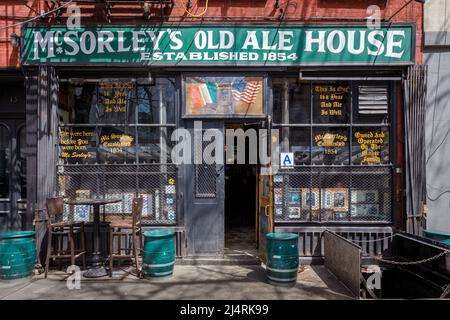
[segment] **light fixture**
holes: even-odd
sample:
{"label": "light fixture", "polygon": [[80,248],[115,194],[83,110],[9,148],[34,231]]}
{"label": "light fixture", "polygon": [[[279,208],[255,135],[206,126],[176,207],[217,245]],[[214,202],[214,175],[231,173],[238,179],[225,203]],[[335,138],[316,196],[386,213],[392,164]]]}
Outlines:
{"label": "light fixture", "polygon": [[19,47],[20,43],[20,37],[15,33],[11,33],[10,36],[10,42],[11,46],[15,48]]}

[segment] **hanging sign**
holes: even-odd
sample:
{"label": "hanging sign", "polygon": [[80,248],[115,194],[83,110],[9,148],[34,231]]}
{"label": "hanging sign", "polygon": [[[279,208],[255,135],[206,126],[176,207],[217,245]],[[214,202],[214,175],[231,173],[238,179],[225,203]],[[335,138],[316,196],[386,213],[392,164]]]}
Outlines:
{"label": "hanging sign", "polygon": [[185,26],[131,27],[108,26],[86,27],[78,29],[68,29],[64,26],[50,27],[41,26],[24,28],[22,34],[22,61],[24,65],[39,64],[121,64],[126,63],[152,65],[294,65],[307,64],[311,65],[368,64],[380,65],[387,64],[410,64],[414,61],[413,46],[414,30],[412,26],[393,26],[370,29],[364,26],[344,26],[334,27],[312,26],[305,27],[231,26],[218,27],[206,26],[189,27]]}

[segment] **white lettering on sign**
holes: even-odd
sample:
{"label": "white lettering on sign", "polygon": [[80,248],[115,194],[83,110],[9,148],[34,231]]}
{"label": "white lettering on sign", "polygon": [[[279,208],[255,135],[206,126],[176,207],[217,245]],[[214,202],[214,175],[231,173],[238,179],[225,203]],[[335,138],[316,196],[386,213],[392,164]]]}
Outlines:
{"label": "white lettering on sign", "polygon": [[[134,58],[150,61],[246,61],[299,63],[314,59],[314,63],[320,60],[334,62],[356,61],[361,62],[374,60],[371,56],[384,57],[380,61],[404,60],[409,61],[409,56],[405,57],[405,53],[410,54],[410,50],[411,34],[403,29],[360,29],[343,28],[331,29],[313,28],[285,30],[274,30],[254,29],[233,31],[213,29],[196,30],[180,29],[149,30],[141,29],[117,30],[112,28],[109,30],[92,28],[88,30],[60,29],[48,31],[33,31],[28,38],[33,42],[32,46],[25,46],[26,50],[31,49],[25,56],[25,60],[34,60],[81,56],[88,61],[91,56],[98,61],[104,60],[113,61],[116,53],[136,54],[130,60]],[[355,59],[351,56],[362,56]],[[109,54],[103,59],[103,54]]]}

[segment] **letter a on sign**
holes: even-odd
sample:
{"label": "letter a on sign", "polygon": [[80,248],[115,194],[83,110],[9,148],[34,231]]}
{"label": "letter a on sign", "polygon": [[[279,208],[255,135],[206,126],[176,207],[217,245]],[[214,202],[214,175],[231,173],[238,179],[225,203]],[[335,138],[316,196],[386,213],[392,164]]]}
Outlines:
{"label": "letter a on sign", "polygon": [[282,167],[293,167],[294,165],[294,153],[280,153],[280,160]]}

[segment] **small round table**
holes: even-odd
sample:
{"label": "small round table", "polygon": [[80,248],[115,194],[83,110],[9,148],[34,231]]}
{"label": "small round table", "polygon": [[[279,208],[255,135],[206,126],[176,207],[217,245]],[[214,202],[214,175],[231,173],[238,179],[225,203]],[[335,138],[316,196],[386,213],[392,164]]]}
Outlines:
{"label": "small round table", "polygon": [[92,259],[92,266],[85,272],[84,272],[83,276],[89,278],[93,278],[102,277],[107,275],[107,271],[103,266],[101,262],[99,245],[100,233],[99,231],[100,227],[100,206],[103,205],[117,203],[123,201],[120,199],[82,199],[78,200],[71,200],[65,201],[66,204],[73,205],[88,205],[93,206],[94,220],[94,226],[93,239],[94,249]]}

